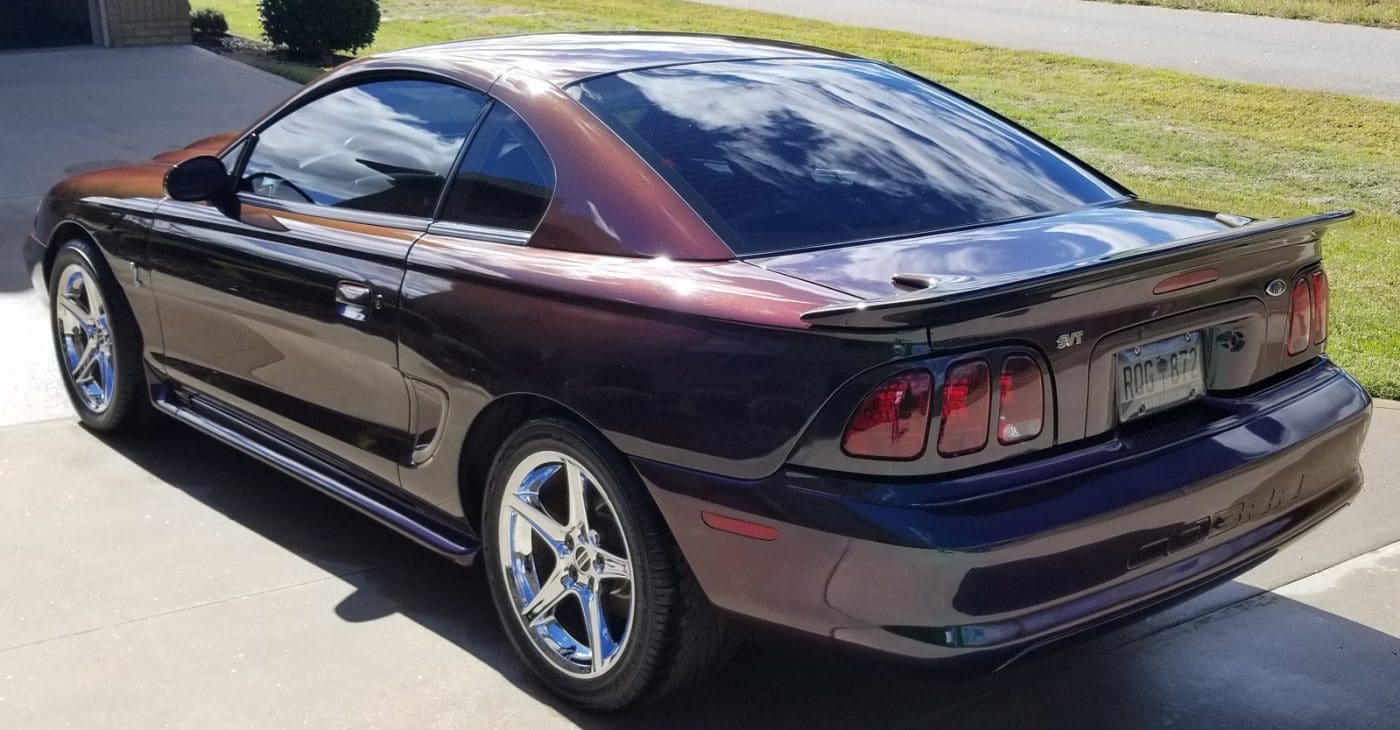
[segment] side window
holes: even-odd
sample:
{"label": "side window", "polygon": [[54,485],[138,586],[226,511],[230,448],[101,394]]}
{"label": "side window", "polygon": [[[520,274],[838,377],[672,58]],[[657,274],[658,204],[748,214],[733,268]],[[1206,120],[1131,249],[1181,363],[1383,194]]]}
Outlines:
{"label": "side window", "polygon": [[239,181],[239,190],[269,198],[334,207],[421,217],[430,217],[459,150],[485,103],[485,95],[453,85],[417,80],[376,81],[336,91],[300,107],[261,131]]}
{"label": "side window", "polygon": [[554,184],[553,167],[542,145],[518,115],[499,104],[492,108],[472,142],[452,183],[440,218],[446,221],[524,231],[532,231],[543,215],[552,195]]}
{"label": "side window", "polygon": [[232,171],[235,169],[240,160],[244,150],[249,143],[249,139],[245,138],[222,154],[220,158],[223,162],[227,170]]}

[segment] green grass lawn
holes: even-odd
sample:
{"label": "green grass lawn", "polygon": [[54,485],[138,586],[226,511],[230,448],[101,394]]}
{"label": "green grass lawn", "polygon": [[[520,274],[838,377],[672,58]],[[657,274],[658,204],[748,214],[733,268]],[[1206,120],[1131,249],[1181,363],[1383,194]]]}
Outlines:
{"label": "green grass lawn", "polygon": [[[1070,150],[1147,198],[1263,217],[1287,217],[1339,208],[1357,208],[1359,218],[1330,232],[1325,250],[1333,290],[1330,353],[1379,397],[1400,398],[1400,166],[1400,105],[1341,95],[1280,89],[1052,54],[1008,50],[905,33],[875,30],[669,0],[516,0],[507,5],[475,0],[384,0],[384,20],[373,51],[474,36],[574,29],[663,29],[718,32],[779,38],[847,51],[908,67],[982,101]],[[234,34],[258,35],[255,0],[212,0],[228,16]]]}
{"label": "green grass lawn", "polygon": [[1153,5],[1175,8],[1248,14],[1400,29],[1400,0],[1098,0],[1123,4]]}

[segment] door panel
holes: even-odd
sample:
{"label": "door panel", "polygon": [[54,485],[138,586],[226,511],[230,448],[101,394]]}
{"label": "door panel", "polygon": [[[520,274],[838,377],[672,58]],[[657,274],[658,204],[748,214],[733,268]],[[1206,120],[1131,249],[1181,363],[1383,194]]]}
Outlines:
{"label": "door panel", "polygon": [[[236,219],[202,203],[165,202],[151,232],[151,261],[166,349],[160,357],[174,379],[236,406],[392,483],[397,483],[397,463],[407,454],[409,418],[407,386],[398,368],[396,337],[399,292],[406,253],[420,231],[349,221],[245,201]],[[339,301],[346,281],[370,289],[364,307]]]}
{"label": "door panel", "polygon": [[436,208],[449,173],[487,101],[483,93],[423,77],[367,78],[315,90],[240,143],[242,169],[234,171],[237,203],[220,207],[171,201],[161,204],[151,236],[151,263],[165,346],[161,356],[174,378],[260,418],[389,483],[399,484],[398,467],[410,454],[410,392],[396,360],[399,296],[408,252]]}

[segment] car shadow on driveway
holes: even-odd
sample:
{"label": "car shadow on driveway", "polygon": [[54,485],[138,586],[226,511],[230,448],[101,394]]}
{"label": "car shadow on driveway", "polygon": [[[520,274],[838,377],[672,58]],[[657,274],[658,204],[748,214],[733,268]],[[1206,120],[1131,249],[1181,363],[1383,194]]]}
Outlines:
{"label": "car shadow on driveway", "polygon": [[[556,701],[523,670],[499,627],[480,568],[463,568],[428,553],[382,527],[268,467],[171,421],[159,418],[145,434],[102,441],[165,483],[353,586],[354,592],[326,611],[326,621],[367,622],[399,613],[478,658],[530,697],[555,708],[573,722],[586,727],[704,727],[741,722],[763,726],[842,727],[949,725],[960,727],[1126,727],[1169,722],[1179,726],[1387,726],[1400,712],[1400,638],[1273,593],[1250,598],[1195,621],[1128,638],[1117,629],[1059,652],[1031,659],[991,676],[953,680],[898,666],[854,659],[830,649],[768,633],[752,637],[723,671],[700,687],[636,710],[612,716],[586,714]],[[1252,593],[1240,583],[1216,589]]]}

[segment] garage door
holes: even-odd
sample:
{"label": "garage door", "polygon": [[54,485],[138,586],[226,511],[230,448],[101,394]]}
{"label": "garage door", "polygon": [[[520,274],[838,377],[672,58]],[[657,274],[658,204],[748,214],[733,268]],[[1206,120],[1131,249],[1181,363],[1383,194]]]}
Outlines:
{"label": "garage door", "polygon": [[0,49],[86,44],[91,43],[92,36],[90,28],[88,0],[0,0]]}

